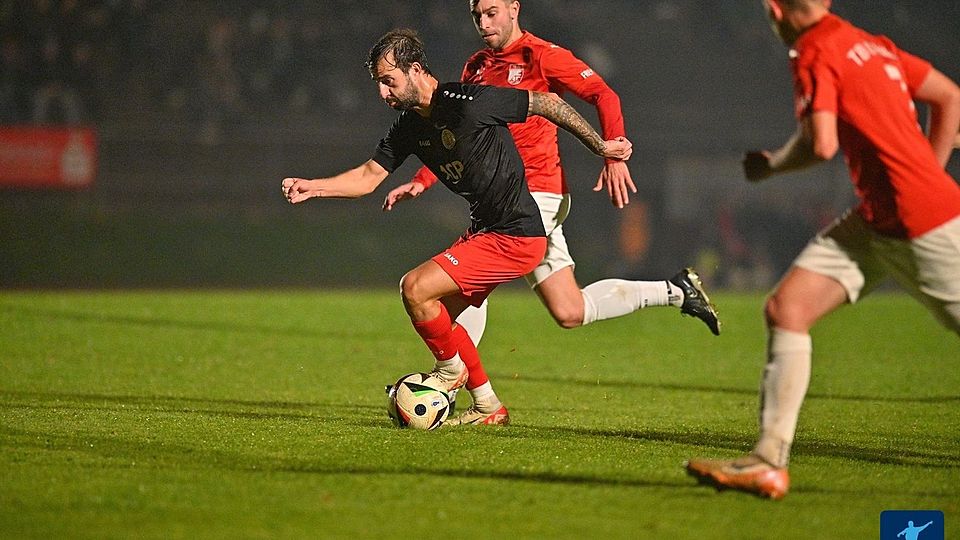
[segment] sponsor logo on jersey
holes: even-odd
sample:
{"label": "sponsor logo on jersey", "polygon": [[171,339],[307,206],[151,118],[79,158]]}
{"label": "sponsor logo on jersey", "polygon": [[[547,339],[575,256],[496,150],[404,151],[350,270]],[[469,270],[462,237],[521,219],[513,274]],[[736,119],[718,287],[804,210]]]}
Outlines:
{"label": "sponsor logo on jersey", "polygon": [[521,64],[510,64],[508,72],[507,82],[512,85],[517,85],[522,81],[524,73],[524,66]]}
{"label": "sponsor logo on jersey", "polygon": [[452,131],[448,129],[444,129],[441,134],[441,141],[443,145],[447,150],[452,150],[456,143],[456,138]]}
{"label": "sponsor logo on jersey", "polygon": [[588,78],[593,75],[594,75],[594,71],[592,69],[588,68],[581,72],[580,71],[580,76],[584,79]]}
{"label": "sponsor logo on jersey", "polygon": [[457,258],[456,258],[451,254],[447,252],[446,252],[442,255],[446,258],[455,266],[459,265],[459,262]]}

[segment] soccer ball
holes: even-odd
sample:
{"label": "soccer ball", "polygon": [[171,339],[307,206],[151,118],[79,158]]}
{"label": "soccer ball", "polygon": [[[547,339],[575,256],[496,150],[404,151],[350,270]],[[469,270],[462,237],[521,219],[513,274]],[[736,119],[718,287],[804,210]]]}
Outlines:
{"label": "soccer ball", "polygon": [[450,401],[442,381],[426,373],[413,373],[402,377],[389,389],[387,411],[394,424],[400,427],[408,427],[424,430],[432,430],[440,426],[450,413]]}

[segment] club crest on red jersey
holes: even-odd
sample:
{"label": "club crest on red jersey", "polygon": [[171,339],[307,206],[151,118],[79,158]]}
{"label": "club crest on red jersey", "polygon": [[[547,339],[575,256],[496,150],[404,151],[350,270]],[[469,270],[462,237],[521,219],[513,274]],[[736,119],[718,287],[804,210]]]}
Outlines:
{"label": "club crest on red jersey", "polygon": [[510,64],[509,67],[507,79],[507,82],[512,85],[516,85],[521,82],[524,74],[524,66],[521,64]]}

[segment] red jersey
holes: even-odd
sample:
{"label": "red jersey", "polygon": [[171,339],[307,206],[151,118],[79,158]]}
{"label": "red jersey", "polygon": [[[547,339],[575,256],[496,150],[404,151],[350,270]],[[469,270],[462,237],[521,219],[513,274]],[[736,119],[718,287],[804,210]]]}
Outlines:
{"label": "red jersey", "polygon": [[900,50],[886,37],[869,34],[837,16],[830,14],[801,35],[790,52],[795,88],[795,109],[798,119],[819,110],[837,115],[839,140],[860,204],[856,210],[874,230],[883,235],[904,238],[914,238],[960,215],[960,186],[943,170],[919,124],[912,96],[932,69],[928,62]]}
{"label": "red jersey", "polygon": [[[485,48],[472,55],[466,63],[461,78],[464,83],[491,85],[563,94],[568,90],[583,100],[596,106],[603,138],[607,141],[626,134],[618,95],[584,62],[574,56],[570,51],[539,38],[525,31],[520,39],[500,51]],[[529,191],[562,194],[568,191],[559,156],[556,125],[541,116],[533,116],[523,123],[510,124],[509,127],[524,164]],[[436,178],[425,166],[417,172],[413,180],[428,187],[436,182]]]}

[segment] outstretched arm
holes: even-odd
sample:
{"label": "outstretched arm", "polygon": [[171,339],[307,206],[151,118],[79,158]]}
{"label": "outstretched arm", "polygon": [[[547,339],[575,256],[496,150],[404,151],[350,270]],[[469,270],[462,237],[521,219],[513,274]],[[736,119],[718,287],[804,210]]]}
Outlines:
{"label": "outstretched arm", "polygon": [[528,115],[539,115],[549,120],[572,134],[596,155],[603,157],[622,160],[628,160],[632,152],[632,145],[624,136],[606,142],[575,109],[560,98],[558,94],[530,91]]}
{"label": "outstretched arm", "polygon": [[382,205],[382,211],[391,211],[396,203],[402,201],[418,197],[428,188],[424,185],[414,180],[397,187],[390,191],[386,196]]}
{"label": "outstretched arm", "polygon": [[[540,69],[552,88],[562,89],[573,94],[596,109],[598,122],[598,130],[603,139],[614,139],[626,135],[620,98],[601,76],[569,50],[562,47],[552,47],[545,50],[540,58]],[[593,191],[606,190],[613,205],[618,208],[622,208],[629,203],[629,192],[638,192],[627,164],[621,161],[607,158]]]}
{"label": "outstretched arm", "polygon": [[282,182],[282,188],[284,195],[289,202],[295,204],[314,197],[327,198],[358,198],[373,192],[390,173],[374,160],[368,160],[364,164],[329,178],[310,179],[296,178],[285,178]]}
{"label": "outstretched arm", "polygon": [[743,162],[745,175],[748,180],[757,181],[765,179],[772,175],[801,169],[833,158],[839,148],[836,115],[828,112],[815,112],[798,123],[796,133],[780,148],[773,151],[751,151],[746,153]]}
{"label": "outstretched arm", "polygon": [[401,185],[395,188],[388,193],[385,198],[382,207],[382,211],[391,211],[396,203],[402,201],[412,199],[418,197],[428,189],[438,182],[438,178],[425,166],[421,166],[410,182]]}
{"label": "outstretched arm", "polygon": [[[591,92],[582,91],[576,94],[596,107],[597,113],[603,136],[619,135],[624,133],[623,118],[619,97],[603,80],[598,80],[591,87],[595,89]],[[638,193],[626,162],[607,159],[593,190],[599,191],[605,188],[613,205],[618,208],[622,208],[629,203],[629,192]]]}

